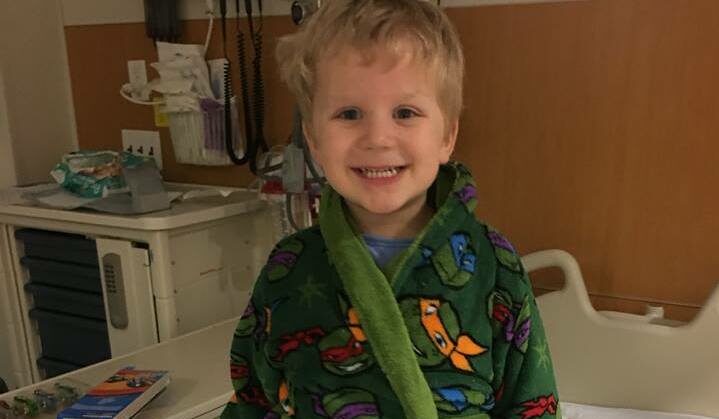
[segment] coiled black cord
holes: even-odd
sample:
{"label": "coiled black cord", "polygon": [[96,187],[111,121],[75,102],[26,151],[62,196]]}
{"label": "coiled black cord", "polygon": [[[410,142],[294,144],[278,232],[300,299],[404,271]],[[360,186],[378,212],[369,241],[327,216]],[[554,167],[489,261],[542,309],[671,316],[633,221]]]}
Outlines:
{"label": "coiled black cord", "polygon": [[220,0],[220,7],[222,28],[223,54],[225,59],[223,79],[224,93],[224,132],[225,146],[232,162],[236,164],[245,164],[234,153],[234,141],[232,122],[232,114],[231,99],[233,95],[233,91],[231,71],[231,66],[227,52],[227,25],[226,21],[227,15],[227,0]]}
{"label": "coiled black cord", "polygon": [[[255,153],[251,150],[253,149],[251,118],[248,105],[249,101],[247,83],[246,67],[243,35],[240,29],[240,9],[239,0],[235,0],[236,16],[236,26],[238,57],[240,68],[240,75],[241,93],[243,104],[243,114],[245,122],[245,128],[246,148],[244,156],[240,158],[235,154],[233,136],[232,134],[225,137],[226,143],[226,150],[232,162],[237,165],[245,165],[249,160],[251,169],[254,175],[255,173],[253,162]],[[231,104],[227,105],[226,99],[226,111],[231,108]]]}
{"label": "coiled black cord", "polygon": [[262,8],[262,1],[258,0],[260,16],[260,24],[259,29],[255,31],[251,0],[245,0],[244,5],[248,21],[249,36],[253,46],[254,54],[252,65],[253,74],[252,97],[250,100],[249,76],[245,43],[245,36],[240,27],[240,0],[235,1],[237,23],[236,27],[237,45],[237,53],[239,64],[240,82],[246,143],[246,152],[242,159],[237,158],[228,140],[227,151],[233,163],[240,165],[249,162],[250,169],[253,174],[258,175],[256,157],[259,148],[265,153],[269,149],[264,137],[264,108],[265,104],[264,93],[264,83],[262,75],[262,27],[263,23]]}
{"label": "coiled black cord", "polygon": [[262,0],[258,0],[259,20],[259,25],[256,31],[255,31],[253,22],[251,0],[246,0],[246,6],[250,31],[252,39],[254,53],[253,64],[253,110],[255,122],[256,144],[264,152],[268,151],[268,147],[265,140],[264,133],[265,106],[264,83],[262,72],[263,40],[263,19]]}

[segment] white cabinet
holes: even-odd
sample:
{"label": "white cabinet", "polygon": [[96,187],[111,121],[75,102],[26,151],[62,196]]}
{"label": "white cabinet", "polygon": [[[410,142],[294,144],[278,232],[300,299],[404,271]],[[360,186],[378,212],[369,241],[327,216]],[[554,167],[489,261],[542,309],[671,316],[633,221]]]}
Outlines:
{"label": "white cabinet", "polygon": [[[46,378],[45,369],[38,367],[38,361],[49,348],[49,344],[61,345],[65,343],[57,334],[57,327],[44,325],[43,316],[56,316],[57,311],[36,308],[34,293],[30,291],[33,274],[32,259],[38,256],[25,257],[25,245],[18,231],[67,235],[68,240],[86,240],[97,253],[96,267],[101,286],[104,315],[89,319],[81,316],[76,320],[106,327],[111,357],[130,353],[151,344],[172,338],[242,314],[254,281],[278,235],[266,205],[254,192],[239,189],[225,198],[217,196],[175,202],[170,210],[139,216],[117,216],[91,211],[64,211],[33,206],[0,204],[0,374],[12,389]],[[62,275],[54,278],[52,286],[64,286]],[[46,247],[45,254],[64,253]],[[72,302],[66,304],[76,312],[83,307],[74,307]],[[54,246],[62,242],[52,235]],[[54,343],[46,337],[53,334]]]}

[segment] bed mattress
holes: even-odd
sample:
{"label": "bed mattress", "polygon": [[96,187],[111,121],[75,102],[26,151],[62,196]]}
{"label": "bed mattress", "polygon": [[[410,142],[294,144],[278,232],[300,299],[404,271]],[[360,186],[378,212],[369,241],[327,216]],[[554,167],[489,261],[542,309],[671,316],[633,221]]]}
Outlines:
{"label": "bed mattress", "polygon": [[712,417],[683,414],[654,412],[630,409],[610,408],[561,402],[563,419],[717,419]]}

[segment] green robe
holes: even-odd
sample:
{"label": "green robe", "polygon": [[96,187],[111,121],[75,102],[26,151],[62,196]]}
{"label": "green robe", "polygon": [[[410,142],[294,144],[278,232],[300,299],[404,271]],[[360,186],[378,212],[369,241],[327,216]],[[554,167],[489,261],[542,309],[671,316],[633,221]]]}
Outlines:
{"label": "green robe", "polygon": [[278,243],[261,273],[248,306],[237,327],[231,348],[231,380],[236,391],[221,418],[330,418],[337,419],[404,418],[421,419],[444,418],[561,418],[552,364],[530,283],[514,248],[497,231],[475,219],[476,189],[470,173],[456,162],[442,166],[437,179],[428,192],[428,204],[435,208],[435,215],[411,245],[381,272],[354,227],[341,197],[328,186],[321,201],[320,226],[301,231]]}

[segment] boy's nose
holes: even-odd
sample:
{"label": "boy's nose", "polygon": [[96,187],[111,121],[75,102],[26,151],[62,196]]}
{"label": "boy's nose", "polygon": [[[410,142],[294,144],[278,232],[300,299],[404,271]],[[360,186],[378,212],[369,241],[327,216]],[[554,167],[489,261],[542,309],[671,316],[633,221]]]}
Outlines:
{"label": "boy's nose", "polygon": [[362,147],[369,149],[390,147],[394,143],[395,135],[396,136],[394,122],[391,118],[373,117],[366,119],[366,126],[364,138],[362,142]]}

